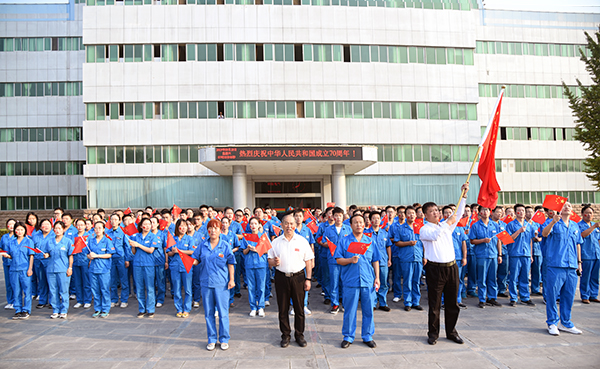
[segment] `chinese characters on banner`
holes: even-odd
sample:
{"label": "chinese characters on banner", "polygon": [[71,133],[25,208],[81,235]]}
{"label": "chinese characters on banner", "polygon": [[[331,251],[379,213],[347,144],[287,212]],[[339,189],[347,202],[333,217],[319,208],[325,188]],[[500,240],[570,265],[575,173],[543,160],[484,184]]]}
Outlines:
{"label": "chinese characters on banner", "polygon": [[277,147],[216,147],[216,161],[244,160],[319,160],[323,159],[328,160],[362,160],[362,147],[305,147],[299,148]]}

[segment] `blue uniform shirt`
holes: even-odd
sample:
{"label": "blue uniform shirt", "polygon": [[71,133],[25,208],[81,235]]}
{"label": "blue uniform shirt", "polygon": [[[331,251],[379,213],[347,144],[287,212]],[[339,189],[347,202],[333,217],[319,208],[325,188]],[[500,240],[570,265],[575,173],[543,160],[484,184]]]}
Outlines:
{"label": "blue uniform shirt", "polygon": [[[9,251],[9,246],[12,241],[15,237],[10,235],[11,234],[4,234],[0,240],[0,250],[3,250],[7,252]],[[11,259],[7,258],[3,258],[3,264],[6,265],[10,266],[11,263]],[[7,278],[6,275],[5,278]]]}
{"label": "blue uniform shirt", "polygon": [[380,262],[380,266],[384,266],[387,267],[389,259],[387,251],[388,248],[391,247],[391,242],[389,238],[388,232],[383,228],[379,228],[379,232],[375,232],[372,228],[367,228],[369,229],[364,230],[364,234],[370,233],[372,235],[369,236],[377,247],[379,254]]}
{"label": "blue uniform shirt", "polygon": [[[229,281],[229,277],[228,264],[235,265],[235,257],[231,250],[231,245],[222,237],[214,249],[211,246],[210,239],[203,241],[194,252],[192,257],[200,262],[200,282],[202,287],[215,288],[223,288],[227,286]],[[229,232],[236,240],[235,234]]]}
{"label": "blue uniform shirt", "polygon": [[16,236],[12,238],[7,251],[12,258],[11,263],[10,270],[11,272],[26,271],[29,269],[29,256],[34,254],[35,252],[32,250],[35,246],[32,240],[28,237],[24,237],[20,244],[17,240]]}
{"label": "blue uniform shirt", "polygon": [[[394,242],[402,241],[403,242],[414,241],[418,242],[414,245],[401,247],[395,246],[392,250],[392,256],[395,256],[399,258],[401,262],[423,262],[423,246],[419,236],[414,233],[414,229],[406,222],[401,225],[392,226],[392,235],[389,237],[394,239]],[[396,255],[393,254],[395,250]]]}
{"label": "blue uniform shirt", "polygon": [[[326,243],[326,237],[330,241],[334,243],[338,247],[339,247],[341,240],[352,233],[351,227],[345,224],[342,224],[339,234],[336,229],[335,223],[325,229],[323,238],[323,242]],[[334,256],[331,255],[331,251],[327,248],[324,248],[327,254],[328,264],[337,265],[337,263]]]}
{"label": "blue uniform shirt", "polygon": [[[106,254],[114,254],[116,251],[114,246],[112,242],[105,236],[98,242],[95,236],[93,237],[88,237],[87,241],[88,247],[84,247],[82,253],[85,255],[87,255],[91,252],[101,255]],[[99,274],[110,273],[111,267],[111,260],[102,258],[96,258],[91,260],[90,265],[89,272],[95,274]]]}
{"label": "blue uniform shirt", "polygon": [[54,273],[67,272],[69,265],[69,257],[74,250],[73,242],[70,238],[63,236],[59,242],[56,242],[56,236],[49,238],[42,244],[41,251],[50,255],[47,259],[47,263],[46,267],[47,272]]}
{"label": "blue uniform shirt", "polygon": [[[334,254],[334,259],[345,258],[351,258],[356,255],[359,255],[359,260],[356,264],[352,263],[341,267],[341,276],[343,287],[370,287],[374,286],[375,274],[372,263],[380,260],[378,248],[374,245],[371,238],[363,234],[360,241],[357,240],[353,233],[341,239]],[[364,255],[355,254],[348,251],[348,248],[351,242],[371,243]]]}
{"label": "blue uniform shirt", "polygon": [[[325,243],[327,243],[326,242],[323,236],[324,236],[325,229],[331,225],[326,221],[319,224],[318,227],[317,231],[314,237],[317,241],[321,238],[320,242]],[[327,254],[330,254],[329,248],[320,246],[319,257],[322,258],[328,258]]]}
{"label": "blue uniform shirt", "polygon": [[[74,241],[75,237],[77,237],[78,231],[75,226],[71,225],[68,229],[65,230],[63,236],[67,237],[71,239],[71,241]],[[92,232],[93,234],[93,229]]]}
{"label": "blue uniform shirt", "polygon": [[[51,230],[45,237],[41,231],[37,231],[32,234],[32,239],[35,245],[38,249],[43,250],[44,244],[50,239],[54,239],[55,235],[55,233]],[[38,259],[41,260],[43,265],[47,265],[48,261],[48,259],[44,259],[42,254],[38,253],[34,253],[34,259]]]}
{"label": "blue uniform shirt", "polygon": [[473,247],[476,258],[484,259],[487,258],[494,258],[498,257],[497,241],[496,235],[501,232],[498,230],[497,223],[489,220],[487,225],[481,220],[479,220],[472,225],[469,235],[469,240],[489,238],[492,240],[488,243],[482,243]]}
{"label": "blue uniform shirt", "polygon": [[[236,234],[229,229],[228,230],[227,234],[221,233],[221,239],[228,244],[231,250],[235,248],[239,248],[240,246],[240,242]],[[204,239],[203,241],[198,244],[200,244],[204,243]]]}
{"label": "blue uniform shirt", "polygon": [[[500,233],[505,230],[507,225],[504,221],[501,220],[497,221],[493,221],[490,217],[489,221],[494,223],[495,224],[497,229],[497,233],[496,234]],[[508,255],[508,250],[507,245],[505,245],[501,241],[501,245],[502,255]],[[498,240],[496,236],[495,240],[494,245],[496,245]]]}
{"label": "blue uniform shirt", "polygon": [[[133,257],[134,266],[144,266],[146,267],[151,266],[155,266],[154,257],[150,252],[150,254],[140,249],[136,249],[136,252]],[[137,242],[146,247],[151,248],[151,247],[155,248],[159,246],[158,240],[155,234],[149,232],[144,238],[142,233],[138,233],[130,237],[130,240]]]}
{"label": "blue uniform shirt", "polygon": [[309,244],[309,245],[313,245],[315,242],[314,236],[308,227],[304,225],[302,225],[302,227],[300,231],[299,232],[297,228],[295,231],[295,232],[305,238]]}
{"label": "blue uniform shirt", "polygon": [[[175,247],[182,251],[194,250],[195,246],[194,241],[192,237],[186,234],[180,237],[178,236],[173,237],[176,243],[175,245],[170,247],[166,249],[166,252],[171,252],[174,246]],[[172,257],[169,264],[169,269],[175,272],[187,272],[179,254],[180,253],[175,253]]]}
{"label": "blue uniform shirt", "polygon": [[[590,233],[587,237],[583,238],[583,243],[581,243],[581,256],[582,260],[595,260],[600,259],[600,242],[599,244],[600,236],[600,229],[596,228]],[[578,224],[580,231],[583,232],[589,228],[588,224],[581,220]],[[590,225],[594,225],[593,221]]]}
{"label": "blue uniform shirt", "polygon": [[[116,229],[106,229],[105,233],[112,241],[115,248],[115,253],[111,258],[120,258],[125,257],[127,261],[131,261],[132,257],[129,245],[124,233],[120,227]],[[95,235],[90,236],[95,238]]]}
{"label": "blue uniform shirt", "polygon": [[468,236],[466,235],[464,231],[464,227],[456,227],[452,234],[455,253],[455,260],[462,260],[465,255],[463,255],[462,248],[462,244],[464,240],[468,245],[469,241]]}
{"label": "blue uniform shirt", "polygon": [[[545,259],[546,255],[546,247],[547,237],[543,237],[542,235],[542,240],[540,244],[540,247],[542,255]],[[546,227],[546,226],[552,222],[552,220],[553,219],[549,218],[540,226],[540,234],[541,236],[542,232]]]}
{"label": "blue uniform shirt", "polygon": [[527,221],[523,220],[523,225],[516,219],[507,225],[506,229],[510,236],[524,226],[526,227],[526,231],[519,234],[512,244],[507,245],[508,253],[509,257],[522,257],[526,256],[531,257],[531,245],[532,239],[534,235],[535,230]]}
{"label": "blue uniform shirt", "polygon": [[243,233],[242,226],[236,221],[231,221],[230,224],[230,226],[228,230],[230,232],[232,232],[237,235],[241,235]]}
{"label": "blue uniform shirt", "polygon": [[[246,269],[266,269],[268,266],[268,256],[266,252],[261,257],[258,253],[250,250],[247,254],[243,254],[244,265]],[[258,242],[247,241],[244,237],[241,242],[240,250],[245,250],[249,245],[256,247]],[[259,232],[258,236],[261,237],[263,234]]]}
{"label": "blue uniform shirt", "polygon": [[[541,247],[541,242],[539,241],[532,240],[533,255],[536,256],[542,256]],[[531,221],[530,224],[533,230],[533,237],[541,237],[541,232],[543,231],[539,228],[539,224],[535,222]]]}
{"label": "blue uniform shirt", "polygon": [[164,266],[166,260],[165,249],[166,245],[166,241],[168,234],[164,231],[157,229],[155,235],[157,238],[157,245],[152,255],[154,259],[155,266]]}
{"label": "blue uniform shirt", "polygon": [[543,257],[546,259],[548,267],[568,268],[578,268],[577,249],[577,244],[582,244],[583,242],[579,227],[574,221],[570,220],[568,222],[568,227],[561,218],[552,228],[546,240],[546,255]]}

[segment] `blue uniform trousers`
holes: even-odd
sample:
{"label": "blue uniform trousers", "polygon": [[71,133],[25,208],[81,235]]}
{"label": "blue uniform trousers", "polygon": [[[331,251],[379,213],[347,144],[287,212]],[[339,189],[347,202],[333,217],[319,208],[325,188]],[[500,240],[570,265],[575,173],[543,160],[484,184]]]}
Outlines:
{"label": "blue uniform trousers", "polygon": [[192,295],[193,301],[198,302],[200,301],[202,295],[201,291],[200,276],[201,266],[199,265],[194,265],[192,268],[191,272],[192,276]]}
{"label": "blue uniform trousers", "polygon": [[419,262],[413,262],[402,262],[401,267],[403,282],[403,288],[404,306],[418,306],[420,303],[421,292],[420,291],[420,279],[422,274],[423,268],[423,264]]}
{"label": "blue uniform trousers", "polygon": [[323,258],[319,256],[320,260],[321,272],[321,287],[324,294],[324,299],[330,299],[331,301],[330,284],[330,278],[329,267],[327,258]]}
{"label": "blue uniform trousers", "polygon": [[337,264],[329,264],[329,274],[330,284],[329,284],[331,300],[331,306],[339,306],[341,297],[340,291],[342,290],[343,286],[341,282],[341,266]]}
{"label": "blue uniform trousers", "polygon": [[517,301],[520,294],[521,301],[527,301],[530,299],[529,286],[529,274],[531,262],[531,258],[528,256],[522,256],[520,257],[510,257],[510,263],[509,292],[511,301]]}
{"label": "blue uniform trousers", "polygon": [[387,293],[389,289],[387,279],[388,281],[389,268],[387,264],[384,266],[380,264],[380,270],[379,274],[380,286],[378,291],[376,291],[375,298],[375,307],[379,301],[379,306],[387,306]]}
{"label": "blue uniform trousers", "polygon": [[71,277],[66,275],[66,272],[57,272],[59,273],[47,272],[47,279],[49,287],[50,303],[53,309],[53,313],[64,314],[68,314],[69,302],[69,286]]}
{"label": "blue uniform trousers", "polygon": [[547,270],[548,268],[546,259],[542,259],[542,265],[541,269],[543,289],[542,290],[543,297],[544,301],[547,301],[547,295],[548,289],[546,281],[547,275]]}
{"label": "blue uniform trousers", "polygon": [[559,313],[556,301],[560,297],[560,321],[565,327],[570,328],[575,327],[571,320],[571,311],[574,300],[575,293],[577,285],[577,276],[575,268],[562,268],[548,267],[545,282],[545,288],[547,285],[546,312],[548,325],[557,325],[559,321]]}
{"label": "blue uniform trousers", "polygon": [[38,304],[44,305],[48,303],[48,299],[49,287],[47,278],[46,267],[43,263],[41,259],[34,259],[34,274],[36,275],[37,283],[37,290],[33,290],[33,295],[39,296]]}
{"label": "blue uniform trousers", "polygon": [[402,293],[403,289],[402,288],[402,265],[398,257],[392,257],[392,262],[393,284],[393,292],[394,298],[402,298]]}
{"label": "blue uniform trousers", "polygon": [[542,282],[541,266],[542,264],[542,256],[538,255],[533,257],[534,259],[531,265],[531,293],[540,293],[540,282]]}
{"label": "blue uniform trousers", "polygon": [[218,339],[219,343],[228,343],[230,338],[229,327],[229,307],[228,302],[230,293],[226,286],[217,288],[201,287],[202,301],[205,313],[205,318],[207,329],[208,343],[217,343],[217,333],[215,309],[218,313],[219,324]]}
{"label": "blue uniform trousers", "polygon": [[155,290],[154,286],[155,274],[155,266],[135,266],[133,269],[134,279],[136,286],[139,312],[144,313],[155,313]]}
{"label": "blue uniform trousers", "polygon": [[127,268],[125,266],[125,261],[123,257],[117,258],[113,257],[111,263],[111,302],[115,303],[119,302],[118,287],[119,282],[121,286],[121,302],[127,304],[130,292],[130,288]]}
{"label": "blue uniform trousers", "polygon": [[132,287],[133,292],[137,297],[137,288],[135,271],[133,263],[135,262],[131,261],[130,262],[129,266],[127,269],[128,276],[129,286]]}
{"label": "blue uniform trousers", "polygon": [[16,313],[24,312],[31,313],[31,308],[32,302],[31,295],[31,277],[27,276],[27,271],[10,271],[10,278],[11,284],[14,294],[14,308]]}
{"label": "blue uniform trousers", "polygon": [[456,260],[457,268],[458,266],[459,286],[457,298],[457,303],[461,303],[463,297],[466,293],[465,285],[464,281],[466,272],[467,270],[467,266],[468,264],[464,266],[462,266],[462,260]]}
{"label": "blue uniform trousers", "polygon": [[343,340],[353,343],[356,332],[356,326],[358,303],[360,297],[362,313],[362,318],[361,337],[364,342],[368,342],[373,340],[373,336],[375,329],[373,315],[373,298],[374,286],[369,287],[343,287],[344,305],[344,311],[342,331]]}
{"label": "blue uniform trousers", "polygon": [[497,265],[497,293],[503,293],[507,292],[508,282],[508,276],[510,263],[510,259],[508,255],[502,255],[502,263]]}
{"label": "blue uniform trousers", "polygon": [[10,278],[10,265],[8,265],[4,264],[3,267],[5,283],[7,302],[9,304],[14,304],[14,294],[11,283]]}
{"label": "blue uniform trousers", "polygon": [[111,308],[110,293],[110,274],[106,273],[90,273],[91,279],[91,288],[94,299],[94,310],[97,311],[109,313]]}
{"label": "blue uniform trousers", "polygon": [[[175,307],[177,312],[190,312],[192,307],[192,285],[193,275],[192,270],[189,274],[186,271],[178,272],[171,270],[171,274],[172,288],[174,292],[174,301]],[[182,297],[182,287],[184,291],[184,297]]]}
{"label": "blue uniform trousers", "polygon": [[480,302],[485,302],[487,296],[487,299],[496,299],[498,294],[497,281],[497,272],[498,264],[496,258],[477,258],[478,296]]}
{"label": "blue uniform trousers", "polygon": [[243,263],[243,259],[242,252],[238,251],[238,252],[234,253],[236,261],[234,276],[235,281],[234,294],[239,294],[241,291],[242,282],[243,278],[242,275],[244,267]]}
{"label": "blue uniform trousers", "polygon": [[271,292],[271,284],[272,284],[271,280],[274,276],[273,271],[276,268],[272,267],[274,268],[268,268],[267,273],[267,275],[265,281],[265,291],[264,289],[265,297],[265,301],[269,301],[270,296]]}
{"label": "blue uniform trousers", "polygon": [[246,268],[246,277],[245,279],[247,284],[248,292],[248,298],[251,310],[264,309],[265,305],[265,290],[267,274],[268,271],[267,268]]}
{"label": "blue uniform trousers", "polygon": [[92,294],[89,269],[88,264],[81,266],[73,266],[73,273],[70,285],[75,285],[75,291],[76,299],[77,303],[84,304],[88,304],[92,302]]}
{"label": "blue uniform trousers", "polygon": [[467,285],[467,293],[472,295],[476,294],[477,286],[477,263],[475,255],[467,255],[467,274],[468,278]]}
{"label": "blue uniform trousers", "polygon": [[165,269],[164,264],[155,267],[155,283],[156,303],[164,304],[166,291],[166,273]]}
{"label": "blue uniform trousers", "polygon": [[597,259],[593,260],[582,260],[582,273],[580,283],[580,293],[581,299],[597,298],[599,291],[600,265],[600,260]]}

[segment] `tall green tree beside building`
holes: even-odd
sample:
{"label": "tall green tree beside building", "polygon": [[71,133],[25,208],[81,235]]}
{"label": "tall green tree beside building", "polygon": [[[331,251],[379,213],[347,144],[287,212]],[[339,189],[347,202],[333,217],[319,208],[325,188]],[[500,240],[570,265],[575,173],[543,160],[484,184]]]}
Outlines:
{"label": "tall green tree beside building", "polygon": [[571,109],[572,109],[576,124],[574,138],[583,143],[585,150],[590,152],[589,157],[584,161],[586,168],[583,170],[587,173],[587,177],[594,182],[595,186],[600,190],[600,75],[600,32],[596,31],[594,35],[595,39],[586,32],[587,46],[590,51],[590,57],[587,57],[584,52],[580,49],[581,59],[585,64],[586,70],[590,73],[592,80],[592,84],[586,87],[582,85],[581,81],[577,78],[577,82],[581,91],[581,97],[577,97],[574,91],[568,89],[563,81],[563,87],[569,99]]}

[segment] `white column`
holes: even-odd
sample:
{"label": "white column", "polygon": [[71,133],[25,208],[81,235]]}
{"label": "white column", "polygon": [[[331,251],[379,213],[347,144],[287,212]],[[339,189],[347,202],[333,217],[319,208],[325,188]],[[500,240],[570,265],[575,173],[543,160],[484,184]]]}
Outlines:
{"label": "white column", "polygon": [[233,209],[242,209],[246,207],[247,184],[246,165],[234,165],[232,169],[233,169]]}
{"label": "white column", "polygon": [[341,164],[333,164],[332,167],[332,199],[335,204],[346,211],[346,184],[345,169],[345,165]]}

